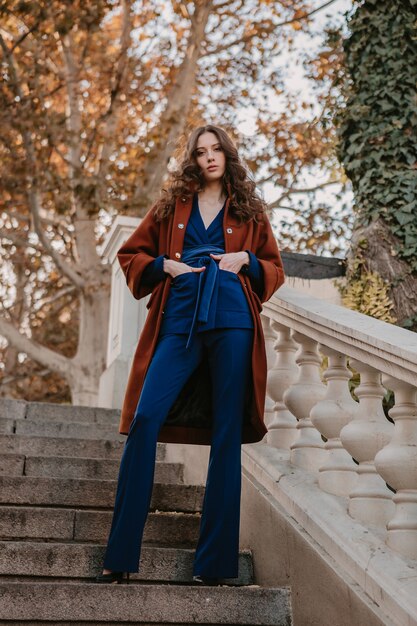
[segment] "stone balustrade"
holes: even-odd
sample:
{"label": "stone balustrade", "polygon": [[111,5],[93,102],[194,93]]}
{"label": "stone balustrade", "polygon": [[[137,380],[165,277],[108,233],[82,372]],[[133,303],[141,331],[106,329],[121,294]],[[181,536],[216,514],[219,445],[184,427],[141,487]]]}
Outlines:
{"label": "stone balustrade", "polygon": [[[319,487],[325,492],[347,498],[347,514],[365,524],[378,526],[385,531],[386,545],[410,559],[417,559],[417,335],[412,332],[304,294],[283,286],[263,308],[262,315],[268,352],[275,351],[275,358],[269,368],[267,393],[273,406],[265,442],[273,447],[288,450],[290,465],[316,473]],[[389,390],[394,394],[394,406],[388,410],[384,407],[383,400]],[[357,401],[352,395],[349,384],[354,372],[360,381],[354,390]]]}

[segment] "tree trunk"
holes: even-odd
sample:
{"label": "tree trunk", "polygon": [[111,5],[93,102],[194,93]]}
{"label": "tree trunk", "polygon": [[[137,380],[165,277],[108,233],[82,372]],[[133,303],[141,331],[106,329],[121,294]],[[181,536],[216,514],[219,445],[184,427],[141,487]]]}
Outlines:
{"label": "tree trunk", "polygon": [[100,377],[106,366],[107,344],[109,317],[109,293],[110,279],[107,288],[101,284],[99,289],[92,291],[80,299],[80,338],[77,352],[68,371],[68,381],[71,389],[72,403],[76,405],[94,406],[98,405],[98,393]]}
{"label": "tree trunk", "polygon": [[[392,233],[388,225],[381,219],[377,219],[365,227],[358,227],[354,230],[352,238],[352,247],[350,252],[351,262],[355,257],[355,251],[361,241],[366,240],[367,244],[365,247],[361,246],[361,256],[365,259],[366,267],[369,271],[376,272],[380,275],[382,279],[390,284],[390,296],[394,304],[393,312],[397,319],[397,324],[402,326],[405,320],[412,318],[416,315],[417,307],[417,275],[410,271],[410,266],[394,252],[400,241]],[[417,319],[412,326],[407,326],[414,330],[417,330]]]}

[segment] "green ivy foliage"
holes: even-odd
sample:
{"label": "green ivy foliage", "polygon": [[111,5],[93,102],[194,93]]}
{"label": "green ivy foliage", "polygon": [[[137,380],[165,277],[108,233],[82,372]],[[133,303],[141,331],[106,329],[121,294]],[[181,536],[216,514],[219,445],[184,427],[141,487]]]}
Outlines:
{"label": "green ivy foliage", "polygon": [[417,0],[392,0],[385,2],[378,0],[367,0],[360,3],[348,20],[350,34],[343,42],[347,74],[346,83],[343,88],[346,105],[337,112],[334,119],[338,137],[337,155],[351,180],[355,199],[354,208],[358,225],[366,225],[378,218],[384,220],[400,242],[398,249],[392,252],[407,261],[411,271],[417,270]]}
{"label": "green ivy foliage", "polygon": [[363,267],[364,261],[356,259],[354,263],[354,271],[355,275],[348,283],[344,285],[339,281],[335,281],[341,293],[343,305],[347,307],[388,323],[394,323],[397,321],[392,311],[393,304],[389,296],[389,285],[385,283],[378,273],[368,271]]}

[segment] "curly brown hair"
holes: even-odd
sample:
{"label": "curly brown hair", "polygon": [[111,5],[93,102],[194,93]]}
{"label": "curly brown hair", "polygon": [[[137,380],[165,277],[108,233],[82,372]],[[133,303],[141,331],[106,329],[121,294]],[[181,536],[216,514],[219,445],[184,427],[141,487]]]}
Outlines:
{"label": "curly brown hair", "polygon": [[154,215],[158,222],[173,212],[175,208],[176,198],[180,196],[188,199],[204,188],[205,181],[200,168],[196,160],[196,151],[198,139],[204,132],[211,132],[215,134],[224,152],[226,161],[225,172],[223,176],[223,190],[226,196],[231,195],[229,211],[242,222],[247,222],[253,219],[257,222],[259,217],[267,210],[267,204],[258,194],[256,190],[256,184],[250,177],[250,173],[242,163],[235,145],[233,141],[223,128],[209,124],[192,129],[184,148],[180,148],[177,159],[179,166],[170,175],[167,181],[167,188],[161,190],[162,197],[154,204]]}

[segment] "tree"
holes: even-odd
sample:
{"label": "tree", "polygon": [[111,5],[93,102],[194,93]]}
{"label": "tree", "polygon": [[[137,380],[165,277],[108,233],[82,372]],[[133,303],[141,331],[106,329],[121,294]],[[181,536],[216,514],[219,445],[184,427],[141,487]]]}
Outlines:
{"label": "tree", "polygon": [[[332,150],[331,129],[325,131],[319,120],[293,121],[299,104],[288,99],[283,114],[269,109],[267,98],[271,92],[284,96],[281,77],[270,61],[291,45],[293,32],[308,29],[311,15],[334,0],[311,11],[307,1],[278,2],[230,0],[179,2],[97,0],[93,3],[83,2],[5,0],[0,4],[2,27],[0,33],[3,81],[0,93],[0,121],[3,131],[0,141],[2,199],[0,205],[0,226],[3,284],[0,332],[8,341],[6,392],[19,396],[40,398],[40,378],[48,390],[43,396],[56,399],[59,393],[58,375],[62,382],[62,399],[84,404],[95,404],[99,377],[105,367],[110,275],[97,250],[113,217],[119,213],[141,216],[149,208],[164,180],[170,160],[178,146],[176,140],[191,126],[211,120],[233,129],[241,107],[257,107],[257,139],[234,136],[259,183],[272,179],[289,199],[296,193],[302,169],[327,162]],[[18,360],[23,352],[29,357],[23,364]],[[333,171],[331,184],[338,180]]]}
{"label": "tree", "polygon": [[416,150],[417,118],[416,94],[417,68],[415,62],[417,51],[416,0],[396,0],[387,4],[372,0],[359,3],[349,22],[350,34],[343,43],[347,73],[344,89],[345,105],[335,116],[339,139],[338,154],[352,183],[355,196],[355,224],[348,260],[348,285],[343,291],[346,304],[374,316],[417,330],[417,168]]}
{"label": "tree", "polygon": [[[5,306],[0,331],[13,347],[64,378],[69,385],[74,403],[89,404],[96,400],[99,377],[105,365],[105,341],[109,312],[110,269],[100,261],[96,248],[95,223],[99,206],[107,191],[104,186],[109,165],[112,139],[119,115],[118,104],[122,94],[119,87],[127,68],[131,28],[131,8],[129,2],[123,2],[121,13],[112,20],[120,36],[120,44],[97,56],[97,47],[106,43],[106,26],[99,27],[111,9],[111,3],[97,2],[90,6],[85,4],[9,2],[2,6],[4,25],[0,37],[3,59],[4,80],[1,95],[1,125],[4,130],[1,144],[3,198],[2,207],[4,244],[9,251],[9,270],[21,277],[18,297],[24,306],[26,319],[13,317],[10,307]],[[56,333],[50,335],[46,346],[41,329],[52,325],[56,305],[66,307],[66,315],[79,317],[75,353],[67,356],[61,344],[59,350],[54,349]],[[108,90],[88,94],[89,81],[100,77]],[[23,275],[17,264],[22,261],[26,265]],[[30,328],[32,337],[23,331],[24,324]],[[90,131],[86,142],[82,141],[86,128]]]}

